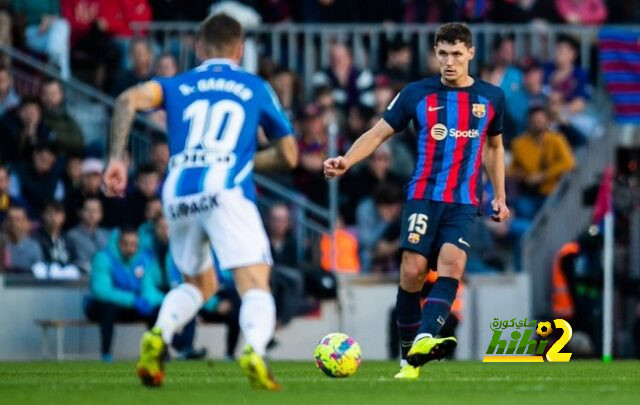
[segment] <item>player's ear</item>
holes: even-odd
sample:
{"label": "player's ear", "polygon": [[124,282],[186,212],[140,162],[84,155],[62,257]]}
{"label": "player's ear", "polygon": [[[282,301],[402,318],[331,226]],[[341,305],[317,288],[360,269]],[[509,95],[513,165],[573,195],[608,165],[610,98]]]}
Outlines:
{"label": "player's ear", "polygon": [[234,55],[236,60],[237,60],[239,64],[242,59],[244,51],[244,41],[239,41],[235,51],[237,53]]}
{"label": "player's ear", "polygon": [[205,55],[203,42],[199,39],[197,39],[195,43],[196,56],[199,61],[204,61],[208,59]]}
{"label": "player's ear", "polygon": [[474,58],[475,52],[475,47],[471,46],[473,47],[468,48],[470,54],[470,58],[469,58],[470,60]]}

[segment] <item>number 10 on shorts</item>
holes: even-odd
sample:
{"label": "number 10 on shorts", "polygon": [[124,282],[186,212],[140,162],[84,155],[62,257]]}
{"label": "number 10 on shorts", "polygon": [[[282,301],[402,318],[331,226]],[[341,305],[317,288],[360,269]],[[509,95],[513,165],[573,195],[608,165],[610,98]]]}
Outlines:
{"label": "number 10 on shorts", "polygon": [[421,236],[425,235],[427,230],[427,226],[428,216],[424,214],[418,213],[413,213],[408,217],[409,225],[408,230],[409,234],[408,237],[408,241],[413,244],[419,243]]}

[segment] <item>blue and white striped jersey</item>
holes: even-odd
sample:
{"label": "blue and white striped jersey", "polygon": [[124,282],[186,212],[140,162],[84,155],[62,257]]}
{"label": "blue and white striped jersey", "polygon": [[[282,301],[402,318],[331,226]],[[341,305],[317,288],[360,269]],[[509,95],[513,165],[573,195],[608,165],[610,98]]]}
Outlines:
{"label": "blue and white striped jersey", "polygon": [[168,176],[163,194],[168,197],[182,197],[204,192],[214,193],[221,190],[241,187],[246,197],[255,200],[253,177],[253,160],[257,145],[257,129],[260,125],[270,139],[277,139],[293,133],[292,127],[269,84],[262,79],[245,71],[227,59],[210,59],[198,67],[177,76],[165,79],[155,79],[163,88],[163,106],[167,113],[168,139],[171,157]]}

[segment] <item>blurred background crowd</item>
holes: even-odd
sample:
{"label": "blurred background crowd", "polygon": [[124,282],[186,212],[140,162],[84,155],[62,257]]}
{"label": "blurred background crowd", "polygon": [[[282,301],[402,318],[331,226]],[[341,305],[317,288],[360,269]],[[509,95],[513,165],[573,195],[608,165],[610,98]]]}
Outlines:
{"label": "blurred background crowd", "polygon": [[[512,217],[505,225],[487,220],[492,191],[488,180],[470,253],[467,272],[493,274],[522,270],[520,241],[565,174],[584,164],[588,142],[603,135],[606,123],[596,102],[600,69],[596,39],[573,34],[572,27],[640,22],[640,0],[403,0],[257,0],[215,2],[210,0],[0,0],[0,43],[45,64],[56,73],[50,76],[0,51],[0,184],[1,260],[3,271],[55,278],[91,277],[91,292],[95,301],[109,301],[144,317],[152,315],[163,293],[179,280],[167,251],[167,230],[159,197],[170,157],[164,132],[165,116],[162,110],[148,112],[143,117],[154,129],[144,131],[150,140],[144,154],[131,152],[130,182],[125,199],[107,197],[100,187],[105,161],[105,138],[93,133],[85,118],[93,114],[92,106],[70,100],[69,80],[114,97],[128,87],[155,77],[171,77],[181,72],[185,58],[193,62],[192,37],[167,47],[163,33],[149,28],[151,23],[200,21],[214,8],[230,7],[248,24],[369,23],[390,26],[458,21],[473,23],[524,24],[542,35],[550,24],[566,24],[566,32],[557,33],[547,58],[521,51],[517,36],[507,28],[480,43],[474,75],[502,88],[506,97],[504,136],[507,158],[507,185]],[[412,175],[417,147],[413,130],[409,128],[384,145],[339,183],[338,213],[333,236],[325,232],[314,238],[300,238],[295,226],[300,210],[265,187],[259,190],[268,203],[261,205],[276,265],[273,281],[280,323],[286,324],[292,317],[315,311],[319,299],[335,297],[335,278],[331,272],[394,275],[398,273],[400,221],[404,197],[402,188]],[[299,167],[291,173],[268,173],[267,178],[323,208],[329,204],[329,187],[321,172],[332,141],[340,154],[379,119],[394,96],[408,83],[439,72],[438,62],[430,51],[421,62],[415,37],[396,34],[381,36],[380,54],[361,58],[353,41],[330,37],[324,64],[310,72],[304,61],[285,63],[296,44],[289,42],[280,53],[273,50],[280,42],[252,44],[261,50],[255,53],[255,70],[270,83],[296,130],[301,154]],[[108,278],[112,267],[131,266],[137,260],[148,260],[148,287]],[[223,290],[209,312],[228,320],[237,315],[237,297]],[[109,318],[109,310],[88,305],[88,313],[99,321]],[[336,245],[337,257],[331,258],[331,243]],[[120,290],[134,292],[119,297]]]}

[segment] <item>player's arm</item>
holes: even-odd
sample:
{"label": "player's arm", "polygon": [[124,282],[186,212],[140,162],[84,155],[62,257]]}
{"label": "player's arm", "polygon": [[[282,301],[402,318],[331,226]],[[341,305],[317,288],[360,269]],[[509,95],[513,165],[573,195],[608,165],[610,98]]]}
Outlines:
{"label": "player's arm", "polygon": [[492,202],[492,208],[494,212],[491,217],[494,221],[501,222],[507,219],[509,215],[509,211],[506,204],[505,179],[505,168],[504,157],[505,153],[501,134],[487,137],[487,141],[483,152],[485,168],[488,174],[494,190],[494,198]]}
{"label": "player's arm", "polygon": [[263,150],[256,153],[254,160],[254,169],[257,171],[266,171],[288,169],[292,169],[296,167],[298,163],[298,147],[296,139],[293,135],[287,135],[287,136],[274,140],[271,146]]}
{"label": "player's arm", "polygon": [[265,82],[261,92],[262,98],[259,122],[265,135],[271,141],[271,146],[257,153],[254,158],[254,169],[257,171],[265,171],[285,169],[294,169],[298,164],[298,146],[297,141],[293,133],[293,127],[283,111],[276,95],[270,85]]}
{"label": "player's arm", "polygon": [[328,179],[340,176],[356,164],[370,156],[379,146],[393,135],[395,131],[384,119],[380,119],[375,126],[359,137],[344,156],[340,156],[327,159],[324,163],[324,176]]}
{"label": "player's arm", "polygon": [[129,88],[117,97],[113,113],[111,124],[110,138],[109,161],[104,177],[104,181],[107,194],[113,196],[122,196],[126,188],[126,167],[124,162],[126,149],[129,136],[136,112],[155,108],[161,105],[162,101],[162,87],[157,81],[149,81],[137,86]]}

